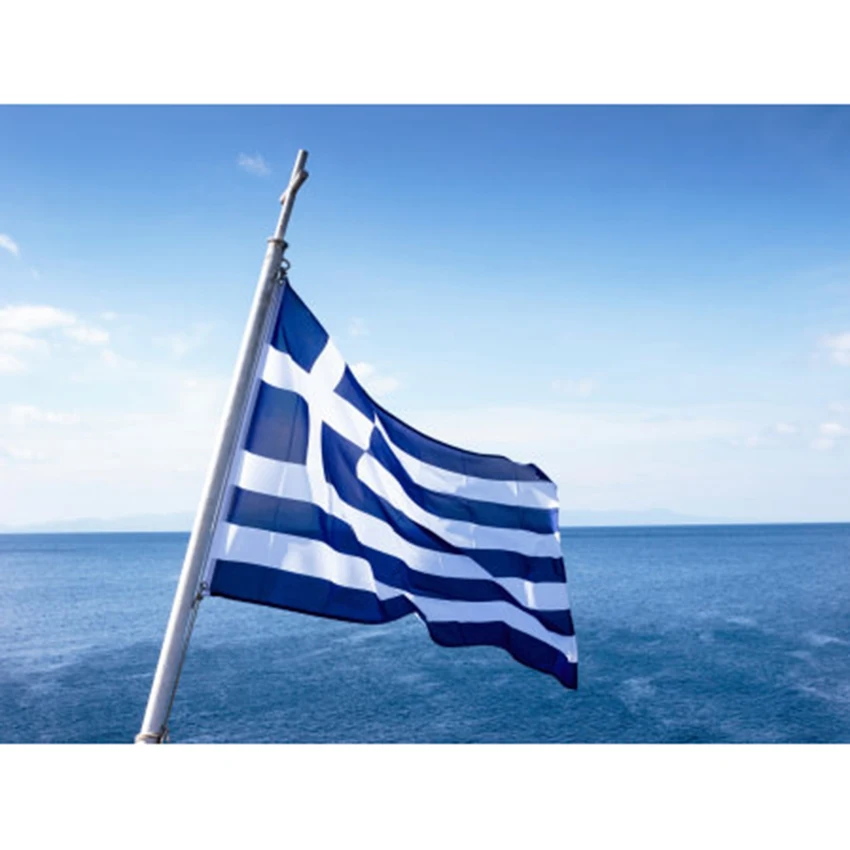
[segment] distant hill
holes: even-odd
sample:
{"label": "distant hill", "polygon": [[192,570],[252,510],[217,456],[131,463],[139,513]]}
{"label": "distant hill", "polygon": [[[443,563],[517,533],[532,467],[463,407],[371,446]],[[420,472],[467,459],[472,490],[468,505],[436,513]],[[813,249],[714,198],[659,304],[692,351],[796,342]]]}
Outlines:
{"label": "distant hill", "polygon": [[194,521],[194,513],[188,511],[163,515],[147,514],[108,519],[98,518],[84,518],[60,521],[54,521],[18,526],[0,526],[0,533],[70,533],[93,532],[170,532],[174,531],[189,532]]}

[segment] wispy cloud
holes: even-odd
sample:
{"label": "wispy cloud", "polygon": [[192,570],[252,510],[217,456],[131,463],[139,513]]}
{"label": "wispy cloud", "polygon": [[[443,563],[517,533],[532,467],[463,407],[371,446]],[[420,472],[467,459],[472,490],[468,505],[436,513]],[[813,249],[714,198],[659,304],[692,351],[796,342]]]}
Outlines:
{"label": "wispy cloud", "polygon": [[257,176],[265,177],[271,174],[271,169],[264,159],[259,153],[252,156],[244,153],[240,153],[237,159],[238,166],[247,172]]}
{"label": "wispy cloud", "polygon": [[200,347],[209,337],[214,325],[210,323],[195,323],[190,329],[161,336],[154,339],[155,344],[168,349],[175,358],[181,358],[191,351]]}
{"label": "wispy cloud", "polygon": [[17,257],[20,256],[19,245],[7,234],[0,233],[0,247]]}
{"label": "wispy cloud", "polygon": [[375,397],[379,397],[387,395],[399,388],[402,383],[396,378],[391,376],[380,374],[374,365],[366,362],[358,362],[351,366],[352,371],[367,391]]}
{"label": "wispy cloud", "polygon": [[0,373],[11,373],[25,371],[28,365],[23,355],[48,354],[53,345],[43,335],[58,332],[75,342],[90,346],[103,346],[109,342],[109,333],[99,328],[87,325],[72,313],[49,305],[12,305],[0,309]]}
{"label": "wispy cloud", "polygon": [[0,331],[0,351],[16,351],[20,352],[25,351],[46,351],[49,347],[48,343],[44,340],[21,333],[9,331]]}
{"label": "wispy cloud", "polygon": [[9,417],[12,422],[22,424],[43,423],[53,425],[71,425],[79,423],[81,417],[76,413],[60,412],[44,410],[32,405],[15,404],[9,408]]}
{"label": "wispy cloud", "polygon": [[827,350],[832,360],[839,365],[850,366],[850,331],[838,334],[825,336],[822,340],[822,344]]}
{"label": "wispy cloud", "polygon": [[42,463],[48,460],[50,457],[43,452],[20,447],[19,446],[0,446],[0,462],[7,459],[17,463]]}
{"label": "wispy cloud", "polygon": [[[100,360],[110,371],[115,372],[119,370],[127,371],[136,369],[137,365],[135,361],[123,357],[110,348],[104,348],[100,350]],[[85,380],[85,377],[77,376],[76,380]]]}
{"label": "wispy cloud", "polygon": [[733,419],[720,419],[682,413],[580,412],[542,406],[527,406],[474,408],[452,411],[444,410],[422,410],[417,412],[417,427],[438,438],[462,446],[480,446],[482,451],[491,451],[501,447],[520,446],[532,452],[545,444],[588,447],[592,445],[630,447],[641,445],[682,443],[717,442],[729,443],[744,440],[752,430],[747,424]]}
{"label": "wispy cloud", "polygon": [[0,464],[7,467],[6,473],[11,471],[10,467],[20,464],[41,463],[52,459],[55,439],[67,439],[74,431],[81,421],[78,413],[48,410],[29,404],[14,404],[0,408]]}
{"label": "wispy cloud", "polygon": [[552,388],[556,393],[583,398],[589,397],[596,389],[596,382],[590,378],[585,377],[577,380],[571,379],[566,380],[556,379],[552,381]]}
{"label": "wispy cloud", "polygon": [[22,358],[22,354],[37,352],[43,353],[50,349],[46,341],[15,331],[8,331],[0,330],[0,374],[10,374],[25,371],[26,365]]}
{"label": "wispy cloud", "polygon": [[26,368],[25,362],[15,355],[0,351],[0,374],[12,374],[24,371]]}
{"label": "wispy cloud", "polygon": [[58,308],[42,305],[18,305],[0,308],[0,330],[14,331],[22,333],[26,333],[74,325],[77,321],[75,316]]}
{"label": "wispy cloud", "polygon": [[81,324],[76,324],[64,329],[65,335],[77,342],[89,345],[104,345],[108,343],[110,337],[108,332],[97,328]]}
{"label": "wispy cloud", "polygon": [[817,450],[823,451],[832,449],[835,445],[837,440],[843,439],[850,436],[850,429],[836,422],[827,422],[820,425],[818,430],[819,436],[812,442],[811,446]]}
{"label": "wispy cloud", "polygon": [[779,446],[784,442],[784,438],[795,436],[799,431],[798,427],[790,423],[780,421],[772,425],[760,428],[756,434],[751,435],[745,439],[743,444],[748,448],[758,448],[766,446]]}
{"label": "wispy cloud", "polygon": [[368,336],[369,331],[365,321],[359,317],[354,317],[349,321],[348,332],[349,336],[357,337]]}

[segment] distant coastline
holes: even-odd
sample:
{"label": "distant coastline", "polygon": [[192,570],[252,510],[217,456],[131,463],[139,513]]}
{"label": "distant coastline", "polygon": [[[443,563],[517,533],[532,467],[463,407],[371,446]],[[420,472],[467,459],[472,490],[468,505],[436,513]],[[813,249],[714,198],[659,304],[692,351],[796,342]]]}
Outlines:
{"label": "distant coastline", "polygon": [[[708,525],[785,525],[808,524],[845,524],[850,520],[761,520],[749,518],[710,517],[682,514],[668,509],[653,509],[641,511],[586,511],[564,510],[560,512],[560,528],[697,526]],[[155,533],[159,532],[188,533],[194,521],[194,515],[191,511],[169,514],[146,514],[106,519],[102,518],[84,518],[24,524],[18,526],[0,525],[0,534],[85,533]]]}

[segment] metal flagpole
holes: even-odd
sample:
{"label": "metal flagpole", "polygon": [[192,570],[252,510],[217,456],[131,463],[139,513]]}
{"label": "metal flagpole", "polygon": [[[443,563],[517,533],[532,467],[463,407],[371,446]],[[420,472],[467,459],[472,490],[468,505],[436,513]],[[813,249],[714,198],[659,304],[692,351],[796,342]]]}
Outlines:
{"label": "metal flagpole", "polygon": [[185,557],[140,733],[136,737],[136,743],[161,743],[167,734],[167,724],[179,677],[201,596],[200,582],[221,504],[223,491],[241,427],[243,411],[251,389],[256,362],[263,345],[268,307],[273,300],[280,280],[279,272],[286,246],[284,238],[297,191],[309,175],[304,169],[307,158],[306,150],[299,149],[288,186],[281,197],[281,210],[274,236],[268,239],[268,244],[248,322],[244,335],[215,453],[207,477]]}

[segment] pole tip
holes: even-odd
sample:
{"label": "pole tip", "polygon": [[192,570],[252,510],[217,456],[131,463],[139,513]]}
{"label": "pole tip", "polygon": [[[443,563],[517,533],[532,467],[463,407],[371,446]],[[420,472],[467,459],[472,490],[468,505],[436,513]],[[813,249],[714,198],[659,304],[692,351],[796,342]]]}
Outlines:
{"label": "pole tip", "polygon": [[309,174],[304,168],[309,153],[303,149],[299,149],[290,179],[289,184],[282,194],[280,200],[282,205],[289,194],[293,196],[308,178]]}

